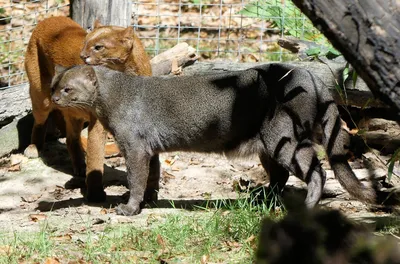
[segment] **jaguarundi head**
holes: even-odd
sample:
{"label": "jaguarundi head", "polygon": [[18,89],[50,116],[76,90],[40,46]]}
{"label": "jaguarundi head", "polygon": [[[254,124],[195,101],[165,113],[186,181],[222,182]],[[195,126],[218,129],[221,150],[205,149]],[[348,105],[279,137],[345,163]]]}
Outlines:
{"label": "jaguarundi head", "polygon": [[134,32],[132,27],[105,26],[101,25],[97,20],[94,25],[94,29],[86,36],[84,48],[81,50],[80,56],[85,63],[89,65],[103,65],[113,69],[125,63],[132,52],[134,40]]}
{"label": "jaguarundi head", "polygon": [[61,66],[56,66],[55,71],[56,73],[52,82],[52,94],[51,98],[53,103],[60,107],[71,107],[83,109],[86,109],[92,106],[92,103],[96,93],[97,81],[96,75],[93,67],[85,65],[80,65],[68,69]]}

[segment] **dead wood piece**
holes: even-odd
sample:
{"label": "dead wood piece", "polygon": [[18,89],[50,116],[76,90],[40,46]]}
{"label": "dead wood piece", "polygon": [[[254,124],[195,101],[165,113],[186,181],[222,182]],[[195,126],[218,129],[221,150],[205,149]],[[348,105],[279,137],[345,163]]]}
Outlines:
{"label": "dead wood piece", "polygon": [[371,131],[363,133],[362,136],[365,140],[368,146],[382,151],[385,153],[392,153],[397,150],[400,146],[400,134],[397,130],[395,134],[393,134],[387,131],[382,130],[378,130],[376,131]]}
{"label": "dead wood piece", "polygon": [[313,48],[319,48],[321,52],[321,54],[327,53],[328,51],[328,47],[326,46],[316,44],[315,42],[303,40],[293,37],[287,37],[283,38],[279,38],[277,42],[279,46],[292,52],[293,53],[297,53],[300,59],[304,59],[309,57],[306,53],[307,50]]}
{"label": "dead wood piece", "polygon": [[372,119],[364,120],[361,125],[360,123],[359,126],[369,131],[373,131],[380,130],[389,131],[389,133],[394,135],[399,134],[400,134],[400,127],[397,121],[392,121],[380,118],[370,118]]}
{"label": "dead wood piece", "polygon": [[158,55],[151,59],[152,70],[154,76],[167,75],[177,70],[176,67],[182,67],[188,64],[195,62],[198,58],[195,52],[195,49],[184,42],[178,44],[170,49]]}
{"label": "dead wood piece", "polygon": [[[380,155],[378,151],[373,151],[375,152],[368,152],[363,154],[362,157],[363,163],[366,168],[371,171],[380,171],[384,172],[387,177],[388,172],[388,160],[389,162],[391,156],[384,156]],[[390,184],[393,186],[400,186],[400,171],[399,164],[395,163],[392,176],[390,180]],[[386,176],[384,181],[388,182],[388,181]]]}
{"label": "dead wood piece", "polygon": [[360,137],[363,139],[367,146],[374,148],[384,153],[394,153],[400,146],[400,127],[398,123],[399,122],[387,120],[381,118],[377,118],[365,119],[365,118],[360,121],[358,125],[359,129],[366,132],[360,133]]}

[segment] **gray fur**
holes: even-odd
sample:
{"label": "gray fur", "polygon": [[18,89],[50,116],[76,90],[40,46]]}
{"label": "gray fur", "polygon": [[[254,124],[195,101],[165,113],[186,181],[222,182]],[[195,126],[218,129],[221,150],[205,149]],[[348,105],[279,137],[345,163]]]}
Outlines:
{"label": "gray fur", "polygon": [[[315,206],[321,197],[325,181],[325,172],[321,167],[312,145],[313,134],[317,125],[322,125],[324,133],[324,143],[334,171],[340,182],[351,194],[364,201],[373,202],[375,196],[373,190],[362,185],[351,170],[345,158],[346,133],[341,129],[338,111],[330,94],[321,81],[307,71],[282,64],[268,64],[242,71],[226,73],[195,76],[167,77],[134,77],[99,66],[77,66],[55,78],[53,101],[60,106],[81,107],[94,111],[102,123],[115,137],[126,159],[130,196],[128,204],[119,206],[117,212],[121,214],[130,215],[139,213],[148,177],[150,159],[153,155],[166,151],[182,151],[213,152],[237,155],[258,154],[271,179],[271,185],[277,185],[281,190],[286,183],[289,170],[308,184],[306,203],[309,208]],[[65,87],[71,88],[65,93]]]}

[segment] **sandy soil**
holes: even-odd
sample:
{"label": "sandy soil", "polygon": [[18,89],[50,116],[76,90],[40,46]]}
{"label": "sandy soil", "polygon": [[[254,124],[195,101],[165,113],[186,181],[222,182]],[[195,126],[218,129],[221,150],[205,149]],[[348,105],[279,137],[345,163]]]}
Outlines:
{"label": "sandy soil", "polygon": [[[188,207],[198,204],[202,204],[208,200],[238,198],[237,186],[267,184],[268,178],[257,158],[253,158],[242,160],[229,160],[219,154],[207,155],[196,153],[165,153],[160,156],[162,167],[161,185],[159,195],[159,202],[149,208],[145,208],[139,216],[128,217],[116,215],[113,209],[116,204],[127,201],[126,175],[123,157],[106,158],[104,186],[106,186],[107,202],[100,204],[88,204],[84,199],[82,193],[84,189],[84,179],[71,176],[72,170],[65,145],[57,141],[47,144],[42,156],[38,159],[28,159],[21,154],[14,154],[1,160],[0,177],[0,230],[19,231],[36,231],[40,229],[40,223],[46,218],[48,225],[59,228],[63,227],[75,229],[87,225],[88,221],[95,224],[121,222],[131,222],[138,225],[143,224],[150,215],[183,212],[188,210],[174,208]],[[368,206],[351,199],[334,178],[332,171],[327,170],[328,178],[321,204],[342,210],[353,217],[359,215],[376,215],[376,213],[368,213]],[[288,189],[293,188],[304,188],[304,184],[296,178],[291,176],[287,185]],[[354,163],[353,167],[359,166]]]}

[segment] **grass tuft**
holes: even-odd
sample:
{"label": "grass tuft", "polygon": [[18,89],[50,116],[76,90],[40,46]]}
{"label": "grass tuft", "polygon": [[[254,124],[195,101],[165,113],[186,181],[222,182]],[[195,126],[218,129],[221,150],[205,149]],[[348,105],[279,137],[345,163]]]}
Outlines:
{"label": "grass tuft", "polygon": [[25,261],[29,263],[34,262],[43,263],[50,259],[55,259],[61,263],[75,261],[82,263],[159,263],[163,261],[170,263],[202,263],[206,262],[247,263],[254,261],[255,250],[257,246],[261,220],[265,217],[280,218],[282,214],[269,214],[273,203],[266,204],[258,202],[258,195],[264,195],[260,192],[245,198],[234,200],[220,200],[210,203],[204,207],[199,207],[192,211],[182,210],[175,210],[171,213],[154,216],[157,212],[152,213],[148,217],[146,226],[138,226],[134,223],[126,224],[106,224],[100,232],[98,226],[94,227],[89,218],[86,228],[79,232],[71,233],[71,230],[57,230],[57,237],[45,220],[40,231],[36,233],[29,233],[15,232],[11,235],[7,233],[0,233],[0,263],[17,263]]}

